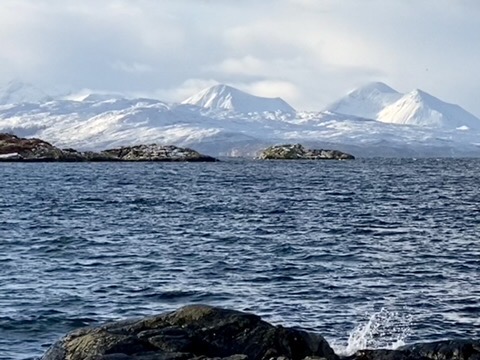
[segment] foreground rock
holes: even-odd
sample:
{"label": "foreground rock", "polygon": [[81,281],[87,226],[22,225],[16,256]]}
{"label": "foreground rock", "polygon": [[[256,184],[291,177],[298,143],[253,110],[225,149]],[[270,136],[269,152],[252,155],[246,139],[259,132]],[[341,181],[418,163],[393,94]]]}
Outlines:
{"label": "foreground rock", "polygon": [[351,356],[341,358],[336,355],[322,336],[296,329],[274,326],[262,320],[256,315],[202,305],[185,306],[174,312],[148,317],[142,319],[110,323],[99,327],[86,328],[73,331],[53,345],[40,360],[207,360],[211,359],[236,360],[381,360],[480,360],[480,340],[462,340],[415,344],[402,347],[396,350],[362,350]]}
{"label": "foreground rock", "polygon": [[255,315],[201,305],[183,307],[175,312],[145,318],[140,320],[111,323],[100,327],[82,329],[72,332],[51,347],[41,360],[175,360],[198,359],[260,360],[265,359],[300,360],[309,357],[323,358],[327,360],[339,359],[322,336],[303,331],[271,325]]}
{"label": "foreground rock", "polygon": [[162,146],[154,144],[150,145],[142,145],[106,150],[99,153],[93,152],[80,152],[73,149],[60,149],[43,140],[20,138],[14,135],[8,134],[0,134],[0,161],[31,162],[51,162],[55,161],[62,162],[103,161],[190,161],[194,162],[201,161],[216,161],[216,159],[209,156],[203,155],[193,150],[174,146]]}
{"label": "foreground rock", "polygon": [[447,340],[430,343],[422,343],[404,346],[396,350],[363,350],[359,351],[354,355],[344,360],[480,360],[480,340]]}
{"label": "foreground rock", "polygon": [[307,149],[299,144],[288,144],[286,145],[278,145],[269,147],[261,152],[258,158],[265,160],[350,160],[354,159],[354,156],[337,150],[311,149]]}

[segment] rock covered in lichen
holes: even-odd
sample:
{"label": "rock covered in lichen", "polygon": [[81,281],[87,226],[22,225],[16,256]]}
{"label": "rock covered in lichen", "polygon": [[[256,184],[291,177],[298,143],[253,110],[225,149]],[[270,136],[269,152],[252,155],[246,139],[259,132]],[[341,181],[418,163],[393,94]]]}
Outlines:
{"label": "rock covered in lichen", "polygon": [[130,146],[106,150],[101,153],[103,154],[117,158],[123,161],[208,161],[216,161],[216,159],[207,155],[203,155],[194,150],[187,148],[183,148],[171,145],[165,146],[154,144],[150,144],[148,145],[144,145]]}
{"label": "rock covered in lichen", "polygon": [[266,160],[349,160],[354,159],[354,156],[337,150],[313,149],[306,149],[302,144],[287,144],[283,145],[279,145],[271,146],[263,150],[258,157],[259,159]]}
{"label": "rock covered in lichen", "polygon": [[63,150],[43,140],[34,138],[29,139],[25,138],[20,138],[11,134],[0,134],[0,160],[5,161],[84,161],[82,154],[72,149]]}
{"label": "rock covered in lichen", "polygon": [[74,149],[60,149],[47,142],[40,139],[30,138],[20,138],[14,135],[8,134],[0,134],[0,161],[17,162],[38,162],[42,161],[75,162],[81,162],[86,161],[90,162],[113,161],[184,161],[205,162],[216,161],[216,159],[207,155],[203,155],[191,149],[172,146],[162,146],[157,144],[132,146],[106,150],[101,152],[95,152],[89,151],[81,152]]}
{"label": "rock covered in lichen", "polygon": [[291,328],[286,328],[269,324],[256,315],[203,305],[191,305],[173,312],[131,321],[116,322],[94,328],[87,328],[73,331],[51,347],[41,360],[144,360],[165,359],[176,360],[199,359],[258,360],[269,359],[299,360],[309,357],[323,358],[327,360],[339,359],[322,336]]}
{"label": "rock covered in lichen", "polygon": [[396,350],[380,349],[361,350],[352,355],[341,357],[337,356],[324,338],[320,335],[297,329],[271,325],[256,315],[204,305],[194,305],[181,308],[177,311],[139,319],[114,322],[97,327],[84,328],[70,332],[51,347],[40,360],[214,360],[377,360],[480,360],[480,340],[448,340],[402,346]]}

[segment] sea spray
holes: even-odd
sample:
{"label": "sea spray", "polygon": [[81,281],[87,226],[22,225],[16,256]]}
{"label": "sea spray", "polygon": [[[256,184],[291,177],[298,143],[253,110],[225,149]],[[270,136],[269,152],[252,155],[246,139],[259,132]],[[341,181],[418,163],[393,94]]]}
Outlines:
{"label": "sea spray", "polygon": [[397,312],[391,311],[381,308],[380,311],[370,314],[365,314],[365,321],[355,327],[350,333],[346,345],[333,341],[332,346],[337,354],[347,356],[351,355],[362,349],[395,349],[403,345],[410,334],[411,330],[411,325],[412,319],[410,315],[401,314]]}

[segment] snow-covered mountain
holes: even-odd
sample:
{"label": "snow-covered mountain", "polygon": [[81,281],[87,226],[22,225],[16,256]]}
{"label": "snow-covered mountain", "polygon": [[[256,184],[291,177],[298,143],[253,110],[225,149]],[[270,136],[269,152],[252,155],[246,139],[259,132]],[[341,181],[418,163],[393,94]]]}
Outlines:
{"label": "snow-covered mountain", "polygon": [[424,126],[438,128],[459,128],[480,129],[480,120],[472,114],[457,105],[444,102],[437,98],[421,90],[416,90],[404,95],[397,101],[387,106],[377,114],[377,119],[383,122],[395,124],[402,124]]}
{"label": "snow-covered mountain", "polygon": [[376,119],[379,112],[383,110],[387,106],[395,102],[401,98],[403,95],[382,82],[373,82],[349,92],[349,93],[345,96],[326,107],[324,110],[327,111],[371,119]]}
{"label": "snow-covered mountain", "polygon": [[226,85],[220,84],[203,90],[183,101],[182,104],[189,104],[210,109],[227,110],[234,111],[240,113],[251,113],[272,112],[279,111],[293,114],[296,110],[280,98],[268,98],[255,96]]}
{"label": "snow-covered mountain", "polygon": [[[337,107],[344,112],[361,109],[371,111],[388,102],[378,113],[385,117],[392,116],[389,121],[383,122],[376,119],[367,119],[365,111],[356,116],[333,111],[311,112],[291,112],[291,107],[266,111],[265,102],[232,88],[228,92],[232,97],[233,110],[221,106],[221,100],[214,107],[203,107],[201,102],[168,103],[152,99],[132,99],[98,96],[74,100],[57,100],[35,103],[19,103],[0,106],[0,132],[8,132],[25,137],[39,137],[60,147],[72,147],[81,150],[97,150],[125,145],[148,143],[170,144],[189,147],[210,155],[254,156],[260,149],[273,144],[286,143],[302,143],[309,147],[333,148],[362,156],[480,156],[480,130],[462,120],[453,126],[444,126],[428,117],[428,112],[409,112],[402,118],[393,112],[385,111],[399,104],[399,109],[413,102],[406,101],[404,96],[378,84],[370,87],[370,96],[366,86],[357,94],[355,106]],[[460,108],[446,103],[447,110],[439,106],[440,102],[421,93],[419,103],[446,114],[444,120],[451,124],[462,116],[463,120],[468,119],[464,113],[458,112],[452,117],[448,110]],[[238,99],[244,108],[235,106]],[[414,119],[418,119],[421,126],[415,125]],[[394,120],[406,118],[411,122]],[[389,96],[398,98],[392,102]],[[469,127],[456,126],[461,123]],[[425,126],[428,118],[430,127]],[[365,103],[362,108],[361,97]],[[470,119],[473,124],[477,119]]]}
{"label": "snow-covered mountain", "polygon": [[31,84],[23,82],[19,80],[14,80],[9,82],[5,85],[0,88],[0,105],[20,103],[26,102],[35,103],[48,101],[53,99],[49,95],[40,89]]}
{"label": "snow-covered mountain", "polygon": [[445,102],[419,89],[414,90],[406,94],[402,94],[382,82],[373,82],[350,92],[344,97],[326,107],[326,111],[377,120],[386,123],[448,129],[480,129],[480,119],[457,105]]}

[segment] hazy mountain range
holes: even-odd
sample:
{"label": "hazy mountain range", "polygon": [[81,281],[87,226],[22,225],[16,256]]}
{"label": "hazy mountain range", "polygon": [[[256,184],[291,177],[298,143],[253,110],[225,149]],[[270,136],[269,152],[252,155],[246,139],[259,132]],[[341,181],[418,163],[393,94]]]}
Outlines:
{"label": "hazy mountain range", "polygon": [[61,147],[96,150],[103,148],[146,143],[170,144],[190,147],[213,156],[254,156],[259,149],[269,145],[283,143],[302,143],[311,147],[334,148],[362,156],[480,156],[480,119],[457,105],[447,103],[421,90],[417,89],[405,94],[400,93],[383,83],[370,83],[349,93],[319,112],[297,111],[282,99],[257,97],[226,85],[217,85],[193,95],[179,104],[144,98],[128,99],[118,95],[89,94],[74,100],[52,96],[30,84],[14,81],[0,89],[0,132],[10,132],[20,136],[39,137]]}

